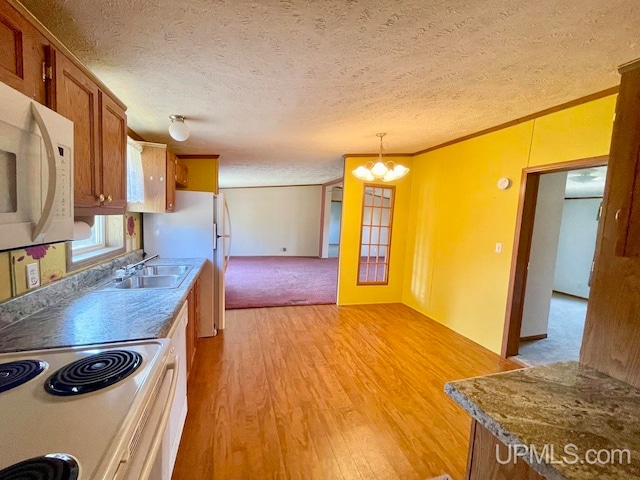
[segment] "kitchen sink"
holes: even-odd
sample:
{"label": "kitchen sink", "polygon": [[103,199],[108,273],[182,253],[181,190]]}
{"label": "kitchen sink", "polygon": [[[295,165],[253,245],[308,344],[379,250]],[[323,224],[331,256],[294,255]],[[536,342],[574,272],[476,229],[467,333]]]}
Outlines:
{"label": "kitchen sink", "polygon": [[188,271],[191,267],[183,265],[155,265],[151,266],[146,266],[139,270],[135,275],[148,276],[171,275],[181,275]]}
{"label": "kitchen sink", "polygon": [[139,275],[135,275],[127,278],[113,285],[113,288],[120,289],[142,289],[165,288],[170,288],[177,287],[181,282],[181,275],[155,275],[151,276]]}

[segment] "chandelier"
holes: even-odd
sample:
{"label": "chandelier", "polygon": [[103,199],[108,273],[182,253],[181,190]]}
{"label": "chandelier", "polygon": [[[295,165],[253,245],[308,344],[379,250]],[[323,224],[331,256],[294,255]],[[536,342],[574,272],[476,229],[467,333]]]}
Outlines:
{"label": "chandelier", "polygon": [[370,181],[380,180],[384,182],[388,182],[396,180],[402,177],[408,173],[409,168],[391,161],[383,162],[383,153],[384,149],[383,144],[383,138],[387,133],[379,133],[375,135],[380,138],[380,150],[377,162],[368,162],[352,171],[354,176],[361,180]]}

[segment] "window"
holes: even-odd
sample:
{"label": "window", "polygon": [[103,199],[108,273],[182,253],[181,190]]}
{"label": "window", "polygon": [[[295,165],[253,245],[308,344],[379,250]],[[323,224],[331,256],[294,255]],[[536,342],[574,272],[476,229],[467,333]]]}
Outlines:
{"label": "window", "polygon": [[365,183],[364,188],[358,273],[358,285],[383,285],[388,284],[390,253],[395,187],[382,187]]}
{"label": "window", "polygon": [[68,251],[67,268],[69,271],[100,262],[116,256],[124,252],[124,215],[111,215],[107,216],[97,215],[93,217],[84,218],[85,223],[91,224],[91,232],[88,238],[71,242]]}

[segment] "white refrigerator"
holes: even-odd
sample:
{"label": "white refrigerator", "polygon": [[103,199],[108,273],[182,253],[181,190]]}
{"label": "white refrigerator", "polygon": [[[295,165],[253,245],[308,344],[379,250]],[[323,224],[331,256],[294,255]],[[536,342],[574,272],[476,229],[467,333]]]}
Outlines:
{"label": "white refrigerator", "polygon": [[176,191],[176,209],[174,213],[143,214],[143,232],[144,251],[149,255],[159,254],[158,263],[164,258],[183,258],[203,257],[207,260],[201,275],[200,314],[199,337],[215,336],[218,330],[225,328],[225,274],[229,258],[231,231],[227,205],[224,195],[205,192]]}

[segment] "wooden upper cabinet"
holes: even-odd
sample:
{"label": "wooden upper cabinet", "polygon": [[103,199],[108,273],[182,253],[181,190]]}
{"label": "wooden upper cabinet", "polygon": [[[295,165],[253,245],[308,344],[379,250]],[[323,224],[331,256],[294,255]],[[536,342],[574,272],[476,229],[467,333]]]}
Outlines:
{"label": "wooden upper cabinet", "polygon": [[167,150],[167,145],[148,142],[138,142],[142,147],[142,161],[144,180],[144,194],[145,198],[144,202],[136,203],[129,203],[128,210],[132,212],[160,213],[171,212],[175,210],[175,171],[177,159],[175,155]]}
{"label": "wooden upper cabinet", "polygon": [[179,161],[176,164],[176,168],[175,183],[177,188],[188,188],[188,168]]}
{"label": "wooden upper cabinet", "polygon": [[51,106],[59,113],[74,122],[74,188],[76,213],[110,214],[123,213],[126,206],[126,117],[125,110],[100,89],[94,81],[74,63],[58,51],[53,50],[51,55],[55,67],[54,90],[55,103]]}
{"label": "wooden upper cabinet", "polygon": [[166,203],[165,207],[167,212],[173,212],[175,209],[175,193],[176,189],[177,169],[177,158],[174,153],[168,152],[167,159],[167,169],[166,194]]}
{"label": "wooden upper cabinet", "polygon": [[47,58],[45,50],[49,43],[46,37],[42,34],[10,4],[5,0],[0,0],[0,81],[5,83],[42,104],[47,105],[46,72],[45,67]]}
{"label": "wooden upper cabinet", "polygon": [[99,161],[99,102],[100,90],[92,80],[72,62],[63,55],[56,51],[52,51],[52,56],[55,67],[54,102],[53,107],[56,111],[74,123],[74,202],[76,207],[99,207],[101,203],[100,196],[101,179]]}
{"label": "wooden upper cabinet", "polygon": [[126,112],[105,94],[100,92],[100,130],[102,191],[107,198],[102,205],[106,208],[113,208],[124,209],[127,203],[126,192]]}

